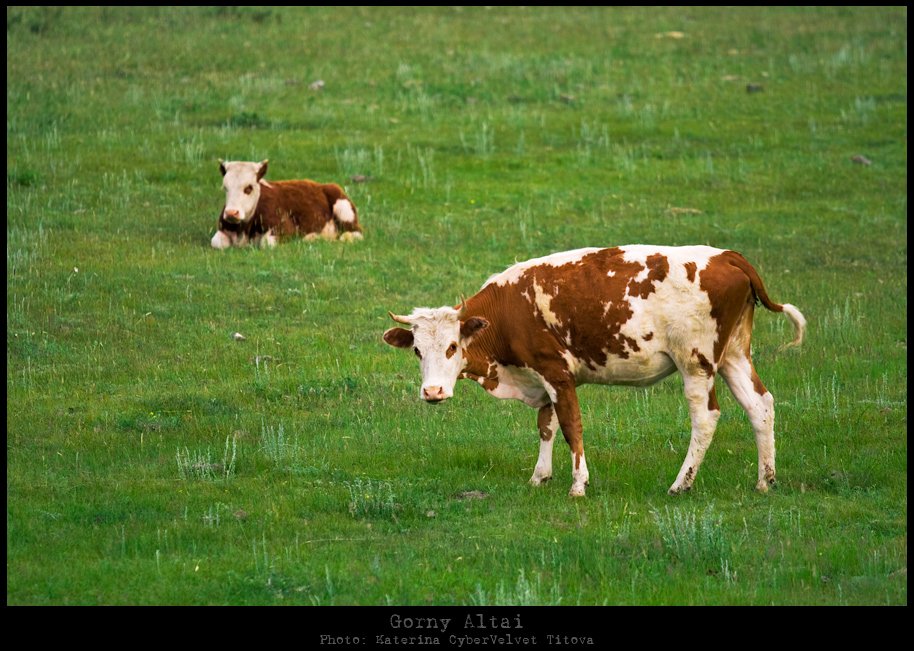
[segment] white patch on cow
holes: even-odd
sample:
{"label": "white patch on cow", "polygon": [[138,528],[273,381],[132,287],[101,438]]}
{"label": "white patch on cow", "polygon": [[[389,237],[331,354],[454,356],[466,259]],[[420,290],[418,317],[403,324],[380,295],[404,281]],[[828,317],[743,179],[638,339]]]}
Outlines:
{"label": "white patch on cow", "polygon": [[352,223],[355,219],[355,213],[352,204],[346,199],[339,199],[334,203],[333,210],[334,215],[340,222],[347,223]]}
{"label": "white patch on cow", "polygon": [[223,249],[231,247],[232,241],[231,239],[224,231],[220,230],[215,233],[215,234],[211,240],[211,246],[216,249]]}
{"label": "white patch on cow", "polygon": [[540,446],[538,459],[532,476],[530,482],[533,486],[538,486],[552,477],[552,466],[553,446],[559,426],[558,419],[553,407],[550,416],[550,421],[547,427],[550,434],[548,440],[540,437]]}
{"label": "white patch on cow", "polygon": [[493,361],[487,376],[497,375],[498,385],[488,392],[493,396],[500,399],[514,399],[523,402],[529,406],[538,408],[555,401],[555,389],[536,371],[526,367],[505,366]]}
{"label": "white patch on cow", "polygon": [[554,327],[560,327],[561,323],[556,315],[551,309],[551,304],[553,297],[545,293],[538,283],[534,283],[533,287],[535,294],[534,303],[540,312],[547,325]]}
{"label": "white patch on cow", "polygon": [[239,221],[246,222],[253,216],[260,197],[261,184],[257,178],[263,163],[237,162],[223,162],[225,172],[223,179],[223,185],[226,195],[224,215],[236,215]]}
{"label": "white patch on cow", "polygon": [[573,480],[572,486],[568,495],[576,497],[584,496],[586,491],[586,486],[589,482],[589,473],[584,452],[580,456],[579,461],[576,460],[576,455],[572,451],[571,456]]}
{"label": "white patch on cow", "polygon": [[483,288],[492,283],[502,286],[517,283],[526,271],[533,267],[542,265],[561,266],[566,264],[580,262],[583,257],[600,249],[596,247],[591,247],[556,253],[542,257],[529,260],[515,264],[504,271],[493,275],[483,284]]}

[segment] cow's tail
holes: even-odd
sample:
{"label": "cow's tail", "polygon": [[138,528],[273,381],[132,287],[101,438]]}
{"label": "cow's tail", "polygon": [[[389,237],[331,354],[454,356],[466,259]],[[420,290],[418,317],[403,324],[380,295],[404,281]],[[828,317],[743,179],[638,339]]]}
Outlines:
{"label": "cow's tail", "polygon": [[733,264],[742,270],[749,278],[752,290],[757,301],[770,311],[783,313],[791,320],[795,330],[795,338],[790,342],[782,346],[781,349],[800,345],[804,339],[807,322],[802,313],[794,306],[788,303],[780,304],[773,302],[768,296],[763,283],[760,277],[752,265],[740,254],[734,252],[735,256],[732,260]]}

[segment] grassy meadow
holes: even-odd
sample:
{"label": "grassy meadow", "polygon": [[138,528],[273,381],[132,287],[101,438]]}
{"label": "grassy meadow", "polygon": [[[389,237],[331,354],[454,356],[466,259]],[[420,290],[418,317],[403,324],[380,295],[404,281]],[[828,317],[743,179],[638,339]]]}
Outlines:
{"label": "grassy meadow", "polygon": [[[907,130],[906,8],[307,7],[101,8],[7,7],[7,604],[597,605],[602,604],[907,604]],[[569,499],[570,455],[561,437],[555,445],[554,480],[539,489],[527,485],[539,452],[535,411],[459,382],[454,399],[436,408],[420,402],[417,360],[382,343],[388,313],[453,303],[513,262],[566,249],[631,243],[706,244],[740,251],[757,267],[773,300],[796,304],[810,322],[804,346],[780,352],[793,330],[784,316],[756,311],[755,366],[776,399],[778,486],[765,496],[755,493],[757,451],[747,417],[721,385],[721,422],[691,494],[667,496],[689,443],[688,413],[678,375],[648,389],[589,386],[579,389],[591,482],[586,499]],[[343,184],[358,207],[366,239],[357,243],[291,241],[273,250],[209,248],[223,197],[217,159],[270,161],[269,179],[306,178]]]}

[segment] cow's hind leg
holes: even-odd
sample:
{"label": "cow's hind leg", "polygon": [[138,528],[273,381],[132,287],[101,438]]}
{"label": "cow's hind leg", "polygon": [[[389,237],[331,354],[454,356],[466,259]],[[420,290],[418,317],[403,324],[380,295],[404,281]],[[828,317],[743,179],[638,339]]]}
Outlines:
{"label": "cow's hind leg", "polygon": [[558,428],[558,419],[551,403],[539,409],[538,416],[538,427],[540,439],[540,445],[539,456],[530,482],[533,486],[538,486],[552,478],[552,460],[554,436]]}
{"label": "cow's hind leg", "polygon": [[747,413],[754,432],[758,449],[758,478],[756,489],[764,493],[775,480],[774,399],[764,386],[755,371],[748,355],[740,350],[727,355],[722,362],[719,370],[737,401]]}
{"label": "cow's hind leg", "polygon": [[672,495],[690,490],[706,452],[712,440],[720,414],[714,386],[714,372],[705,359],[700,357],[704,364],[698,368],[690,370],[683,369],[684,390],[689,406],[691,425],[691,439],[685,459],[677,477],[668,492]]}

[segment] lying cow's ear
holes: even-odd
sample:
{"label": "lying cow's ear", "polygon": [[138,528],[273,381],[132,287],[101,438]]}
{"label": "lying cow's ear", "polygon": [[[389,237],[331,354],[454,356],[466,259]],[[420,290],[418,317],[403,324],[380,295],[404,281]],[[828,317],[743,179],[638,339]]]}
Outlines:
{"label": "lying cow's ear", "polygon": [[409,348],[413,346],[414,339],[413,334],[410,330],[397,327],[389,328],[383,335],[383,338],[386,343],[392,346],[400,348]]}
{"label": "lying cow's ear", "polygon": [[267,170],[268,164],[268,159],[264,159],[260,164],[257,174],[257,181],[261,180],[265,175]]}
{"label": "lying cow's ear", "polygon": [[226,172],[225,162],[221,159],[218,159],[219,163],[220,173],[221,171],[222,176],[225,176]]}
{"label": "lying cow's ear", "polygon": [[462,338],[469,339],[477,333],[487,327],[488,327],[489,323],[485,318],[475,316],[461,322],[460,331]]}

